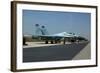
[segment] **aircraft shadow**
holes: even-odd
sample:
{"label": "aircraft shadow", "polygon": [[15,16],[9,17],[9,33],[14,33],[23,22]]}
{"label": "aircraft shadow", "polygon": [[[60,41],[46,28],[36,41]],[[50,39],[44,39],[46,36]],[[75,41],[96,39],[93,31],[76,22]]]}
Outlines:
{"label": "aircraft shadow", "polygon": [[77,44],[73,43],[73,44],[60,45],[50,46],[36,47],[27,48],[23,48],[23,62],[34,62],[49,61],[55,61],[68,60],[72,60],[74,56],[75,57],[83,48],[84,50],[84,47],[89,43],[85,42],[87,43],[81,43]]}

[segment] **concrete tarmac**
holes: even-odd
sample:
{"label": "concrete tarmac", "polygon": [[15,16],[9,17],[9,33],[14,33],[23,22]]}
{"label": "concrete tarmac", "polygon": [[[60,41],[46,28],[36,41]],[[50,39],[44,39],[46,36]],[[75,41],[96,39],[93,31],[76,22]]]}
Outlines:
{"label": "concrete tarmac", "polygon": [[[90,58],[90,54],[88,54],[88,57],[84,57],[86,56],[87,56],[86,54],[83,58],[81,54],[81,50],[82,52],[84,48],[85,50],[84,49],[85,53],[87,50],[89,51],[91,50],[88,50],[89,48],[90,49],[89,43],[87,42],[83,42],[85,43],[76,43],[68,44],[62,45],[64,44],[60,45],[56,45],[48,46],[34,47],[27,47],[23,48],[23,62],[34,62],[49,61],[59,61],[63,60],[61,61],[66,60],[70,60],[75,59],[73,60],[82,59],[89,59]],[[81,56],[79,56],[80,54]]]}
{"label": "concrete tarmac", "polygon": [[91,57],[91,48],[90,43],[88,44],[84,47],[85,48],[81,50],[73,59],[74,60],[79,60],[90,59]]}

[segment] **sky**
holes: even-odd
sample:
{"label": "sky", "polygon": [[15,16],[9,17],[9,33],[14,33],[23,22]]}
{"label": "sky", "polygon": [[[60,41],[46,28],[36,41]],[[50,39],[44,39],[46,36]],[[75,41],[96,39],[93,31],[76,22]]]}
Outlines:
{"label": "sky", "polygon": [[36,31],[35,24],[39,24],[40,26],[44,25],[49,33],[50,34],[55,34],[63,32],[74,33],[78,35],[82,36],[90,40],[91,20],[91,14],[89,13],[72,12],[68,12],[52,11],[47,11],[31,10],[23,10],[23,17],[22,15],[23,19],[22,17],[23,21],[22,20],[23,24],[22,22],[23,26],[23,34],[26,35],[35,35],[35,29]]}

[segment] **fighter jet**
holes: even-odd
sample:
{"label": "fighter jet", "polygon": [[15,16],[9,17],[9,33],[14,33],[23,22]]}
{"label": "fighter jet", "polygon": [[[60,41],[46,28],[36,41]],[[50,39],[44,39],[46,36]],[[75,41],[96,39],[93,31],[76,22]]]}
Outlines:
{"label": "fighter jet", "polygon": [[40,40],[45,41],[45,44],[48,44],[50,42],[52,44],[57,43],[61,43],[62,41],[64,45],[66,43],[67,42],[65,41],[73,43],[76,42],[78,42],[84,40],[85,41],[89,41],[87,39],[81,36],[77,35],[74,33],[63,32],[55,34],[52,34],[52,35],[48,33],[48,32],[45,26],[40,26],[39,24],[35,24],[35,35],[24,35],[23,38],[23,45],[27,44],[24,42],[26,42],[26,38],[33,38],[33,36],[36,40],[38,38]]}
{"label": "fighter jet", "polygon": [[42,40],[44,40],[47,45],[50,41],[52,43],[50,44],[57,43],[61,43],[59,42],[63,41],[64,45],[66,41],[75,42],[77,37],[80,37],[74,33],[60,32],[62,33],[54,34],[50,35],[45,27],[46,26],[41,26],[41,28],[39,24],[37,24],[35,25],[36,29],[36,34],[34,35]]}

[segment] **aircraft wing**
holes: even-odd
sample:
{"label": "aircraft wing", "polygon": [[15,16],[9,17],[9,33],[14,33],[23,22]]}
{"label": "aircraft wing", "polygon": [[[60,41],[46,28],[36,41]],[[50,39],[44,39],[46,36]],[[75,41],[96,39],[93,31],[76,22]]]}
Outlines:
{"label": "aircraft wing", "polygon": [[37,36],[44,40],[59,40],[65,38],[72,38],[77,36],[70,34],[69,34],[65,32],[60,33],[51,35],[39,35]]}
{"label": "aircraft wing", "polygon": [[76,37],[78,35],[73,34],[75,35],[71,34],[65,32],[60,33],[51,35],[39,35],[37,36],[46,37],[63,37],[61,38],[66,37]]}

